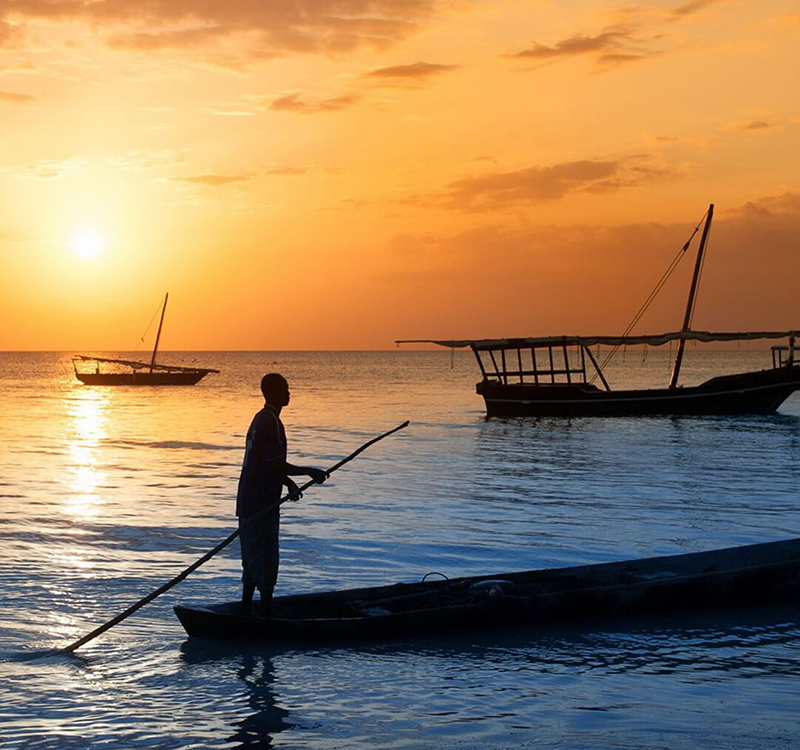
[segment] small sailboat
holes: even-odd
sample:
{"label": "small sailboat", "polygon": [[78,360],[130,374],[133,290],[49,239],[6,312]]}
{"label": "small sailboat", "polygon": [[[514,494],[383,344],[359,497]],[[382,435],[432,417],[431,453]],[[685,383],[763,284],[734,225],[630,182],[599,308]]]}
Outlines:
{"label": "small sailboat", "polygon": [[[219,373],[216,369],[157,364],[156,359],[169,294],[167,292],[163,305],[154,347],[149,363],[129,360],[82,355],[75,355],[72,360],[77,379],[87,385],[104,385],[108,386],[125,385],[145,386],[168,385],[194,385],[209,373]],[[131,370],[102,371],[101,364],[121,366]]]}

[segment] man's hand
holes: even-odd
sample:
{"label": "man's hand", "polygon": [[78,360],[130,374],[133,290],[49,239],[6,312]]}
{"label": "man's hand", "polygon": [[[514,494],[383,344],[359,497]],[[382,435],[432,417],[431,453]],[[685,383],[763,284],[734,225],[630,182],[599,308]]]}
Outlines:
{"label": "man's hand", "polygon": [[309,468],[308,473],[309,477],[317,483],[322,483],[329,477],[329,473],[325,470],[314,468]]}
{"label": "man's hand", "polygon": [[290,494],[290,499],[293,501],[298,501],[302,496],[298,486],[293,480],[288,477],[284,478],[284,483],[288,490]]}

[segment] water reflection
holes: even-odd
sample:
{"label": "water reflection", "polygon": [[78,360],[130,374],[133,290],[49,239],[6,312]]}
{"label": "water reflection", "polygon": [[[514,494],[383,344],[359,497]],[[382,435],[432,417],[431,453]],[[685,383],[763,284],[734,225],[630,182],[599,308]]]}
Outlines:
{"label": "water reflection", "polygon": [[187,665],[212,665],[218,678],[222,664],[230,668],[238,667],[235,675],[246,685],[247,715],[230,724],[234,732],[227,739],[235,749],[273,748],[276,735],[295,726],[287,720],[290,712],[278,705],[274,688],[276,680],[275,667],[271,655],[247,647],[228,649],[224,644],[214,647],[188,640],[181,647],[182,657]]}
{"label": "water reflection", "polygon": [[111,396],[104,390],[77,388],[66,393],[63,402],[67,417],[65,440],[67,444],[67,474],[65,481],[68,491],[64,497],[63,511],[77,520],[93,519],[99,516],[104,501],[98,489],[107,481],[104,472],[100,469],[101,461],[100,444],[107,436],[108,410]]}
{"label": "water reflection", "polygon": [[[181,679],[202,691],[210,682],[227,686],[226,696],[235,695],[234,713],[224,714],[226,747],[247,748],[324,745],[332,747],[527,747],[533,730],[540,745],[550,747],[606,747],[607,729],[619,726],[631,734],[630,747],[695,747],[698,743],[710,746],[721,727],[718,710],[725,705],[728,722],[755,701],[761,704],[751,710],[757,724],[740,728],[745,736],[756,737],[766,727],[773,735],[791,731],[796,721],[797,698],[789,682],[797,678],[800,647],[797,607],[783,606],[668,617],[636,618],[581,625],[552,626],[374,643],[356,642],[309,647],[210,642],[190,639],[181,646],[186,672]],[[667,735],[688,723],[695,742],[647,742],[650,726]],[[764,681],[784,680],[760,699],[753,694]],[[580,734],[586,742],[565,741],[565,730],[574,739]]]}

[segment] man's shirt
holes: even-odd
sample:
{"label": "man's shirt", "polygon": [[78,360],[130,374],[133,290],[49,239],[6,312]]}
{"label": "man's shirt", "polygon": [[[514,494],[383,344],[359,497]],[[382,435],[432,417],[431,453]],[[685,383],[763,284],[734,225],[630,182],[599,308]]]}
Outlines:
{"label": "man's shirt", "polygon": [[271,405],[267,405],[255,415],[247,433],[245,453],[237,493],[236,515],[245,518],[255,513],[264,507],[280,499],[284,478],[283,472],[269,469],[269,461],[280,459],[280,467],[287,458],[287,445],[284,427],[275,409]]}

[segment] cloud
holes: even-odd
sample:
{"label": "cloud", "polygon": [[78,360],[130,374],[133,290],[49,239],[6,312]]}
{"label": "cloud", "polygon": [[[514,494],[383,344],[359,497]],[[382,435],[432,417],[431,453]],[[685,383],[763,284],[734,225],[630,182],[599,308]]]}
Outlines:
{"label": "cloud", "polygon": [[31,101],[35,98],[32,95],[10,92],[0,90],[0,101],[4,101],[12,103],[26,103]]}
{"label": "cloud", "polygon": [[285,167],[274,167],[265,169],[263,173],[266,175],[293,176],[305,174],[308,171],[304,168],[287,166]]}
{"label": "cloud", "polygon": [[783,128],[779,121],[781,116],[771,113],[769,119],[757,114],[751,119],[736,121],[730,123],[722,128],[723,131],[732,132],[738,132],[755,133],[779,130]]}
{"label": "cloud", "polygon": [[550,46],[535,42],[531,47],[509,55],[513,59],[544,63],[584,56],[593,58],[600,66],[608,68],[642,61],[664,53],[663,48],[670,43],[661,30],[666,22],[677,21],[705,10],[709,6],[731,0],[693,0],[674,9],[662,11],[646,6],[626,6],[615,11],[616,23],[595,34],[578,33],[563,39]]}
{"label": "cloud", "polygon": [[169,179],[176,182],[180,182],[207,187],[220,187],[228,184],[247,181],[252,178],[248,175],[219,175],[211,173],[191,176],[182,176],[170,177]]}
{"label": "cloud", "polygon": [[535,167],[509,172],[489,174],[457,180],[449,185],[444,198],[445,205],[464,210],[486,210],[517,203],[537,203],[560,199],[570,193],[589,190],[598,191],[606,188],[611,189],[621,170],[620,163],[616,161],[582,160],[545,167]]}
{"label": "cloud", "polygon": [[181,49],[204,46],[223,37],[228,35],[231,31],[219,26],[202,26],[179,29],[150,32],[141,32],[114,34],[109,37],[108,42],[112,48],[146,51],[172,49]]}
{"label": "cloud", "polygon": [[[20,62],[12,65],[4,66],[0,66],[0,76],[11,74],[30,73],[37,70],[36,66],[29,62]],[[2,28],[1,24],[0,28]]]}
{"label": "cloud", "polygon": [[794,221],[800,223],[800,193],[787,192],[777,195],[764,197],[747,202],[742,206],[732,212],[732,216],[745,219],[772,217],[794,217]]}
{"label": "cloud", "polygon": [[770,123],[763,120],[753,120],[741,125],[742,129],[749,131],[762,130],[766,129],[770,129],[774,127],[774,125]]}
{"label": "cloud", "polygon": [[508,172],[496,172],[463,178],[452,182],[436,196],[412,196],[400,202],[405,205],[423,208],[442,207],[473,212],[495,210],[523,204],[535,204],[558,200],[574,193],[586,193],[595,194],[610,193],[638,186],[648,182],[668,180],[676,176],[676,170],[661,163],[658,157],[646,153],[631,155],[621,159],[591,159],[567,162],[548,166],[535,166]]}
{"label": "cloud", "polygon": [[420,81],[455,69],[459,66],[429,63],[421,61],[413,64],[395,66],[380,68],[372,71],[364,75],[365,78],[376,79],[381,79],[396,82],[399,80],[405,80]]}
{"label": "cloud", "polygon": [[60,160],[43,160],[23,165],[13,165],[0,167],[0,175],[25,179],[34,179],[41,180],[58,179],[83,168],[86,164],[85,160],[77,157]]}
{"label": "cloud", "polygon": [[360,101],[361,97],[354,94],[342,96],[310,102],[303,100],[298,92],[273,100],[269,105],[272,110],[284,112],[293,112],[301,114],[317,114],[327,112],[333,112],[348,108]]}
{"label": "cloud", "polygon": [[653,54],[612,53],[608,54],[605,54],[598,57],[598,62],[603,65],[608,66],[616,66],[624,64],[642,61]]}
{"label": "cloud", "polygon": [[555,46],[551,47],[535,43],[533,47],[514,54],[513,57],[522,59],[545,60],[560,57],[568,57],[593,53],[617,50],[621,42],[625,41],[627,35],[619,31],[606,31],[593,37],[579,34],[558,42]]}
{"label": "cloud", "polygon": [[612,67],[641,61],[660,53],[648,47],[652,40],[642,37],[637,24],[628,24],[610,27],[595,35],[576,34],[562,40],[550,47],[536,42],[532,47],[510,55],[512,59],[544,63],[565,59],[586,56],[593,58],[601,67]]}
{"label": "cloud", "polygon": [[690,0],[692,1],[671,10],[670,14],[673,18],[673,20],[683,18],[695,14],[704,10],[711,5],[729,1],[730,0]]}
{"label": "cloud", "polygon": [[[11,47],[16,45],[23,36],[23,29],[18,25],[6,22],[0,16],[0,48],[5,47]],[[0,14],[2,8],[2,4],[0,4]]]}
{"label": "cloud", "polygon": [[416,32],[421,21],[436,13],[441,0],[145,0],[138,2],[123,0],[0,0],[0,30],[9,26],[9,21],[87,22],[108,33],[111,46],[150,51],[161,49],[190,48],[231,37],[249,36],[252,44],[251,55],[265,57],[302,53],[340,54],[366,46],[381,48],[395,43]]}
{"label": "cloud", "polygon": [[140,172],[146,171],[150,172],[167,169],[174,170],[186,166],[187,160],[185,153],[179,150],[169,149],[134,149],[121,154],[103,157],[98,163],[99,168],[107,171]]}

